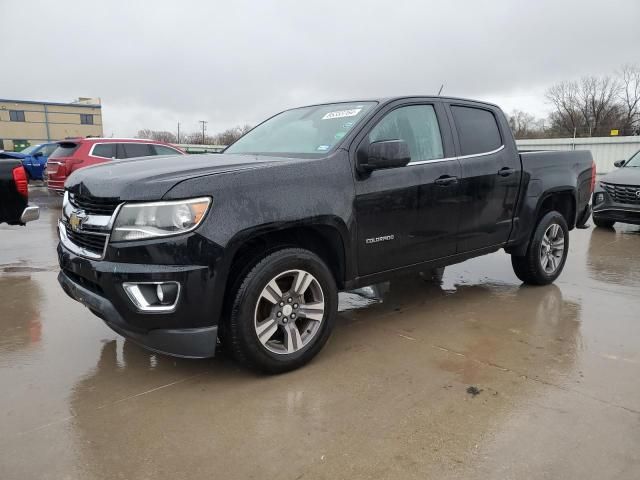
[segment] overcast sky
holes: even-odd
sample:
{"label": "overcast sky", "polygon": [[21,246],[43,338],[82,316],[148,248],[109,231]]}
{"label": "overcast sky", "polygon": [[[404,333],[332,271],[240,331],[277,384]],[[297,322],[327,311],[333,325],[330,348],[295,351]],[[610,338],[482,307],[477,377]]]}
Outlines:
{"label": "overcast sky", "polygon": [[444,84],[443,94],[476,98],[497,102],[506,112],[518,107],[542,117],[547,111],[543,93],[551,83],[588,74],[609,74],[625,63],[640,63],[640,0],[592,0],[570,1],[554,0],[454,1],[296,0],[286,1],[90,0],[66,1],[0,0],[0,16],[2,20],[0,98],[69,101],[83,95],[102,98],[105,136],[133,136],[141,127],[174,131],[179,120],[183,131],[198,130],[198,120],[207,120],[209,134],[235,125],[256,122],[284,108],[329,100],[412,94],[433,94]]}

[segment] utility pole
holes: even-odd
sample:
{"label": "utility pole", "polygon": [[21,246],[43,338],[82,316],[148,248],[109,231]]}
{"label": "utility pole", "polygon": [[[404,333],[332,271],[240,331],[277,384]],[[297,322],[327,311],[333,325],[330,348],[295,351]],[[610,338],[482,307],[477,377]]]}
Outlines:
{"label": "utility pole", "polygon": [[177,122],[177,143],[180,144],[180,122]]}
{"label": "utility pole", "polygon": [[198,122],[202,124],[202,143],[204,146],[205,142],[205,134],[206,124],[209,122],[205,121],[202,120]]}

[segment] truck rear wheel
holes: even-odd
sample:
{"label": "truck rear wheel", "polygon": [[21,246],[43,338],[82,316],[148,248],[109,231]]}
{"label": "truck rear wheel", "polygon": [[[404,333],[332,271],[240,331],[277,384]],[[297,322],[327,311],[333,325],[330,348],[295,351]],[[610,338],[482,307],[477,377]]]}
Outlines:
{"label": "truck rear wheel", "polygon": [[322,348],[330,335],[337,313],[338,295],[335,281],[329,269],[321,259],[310,251],[296,248],[287,248],[267,255],[249,271],[235,293],[226,335],[229,346],[236,360],[252,369],[268,373],[281,373],[298,368],[312,359]]}
{"label": "truck rear wheel", "polygon": [[512,265],[516,276],[525,283],[535,285],[544,285],[552,283],[561,273],[566,261],[569,245],[569,233],[566,221],[561,213],[553,211],[544,215],[538,222],[525,255],[521,256],[511,255]]}

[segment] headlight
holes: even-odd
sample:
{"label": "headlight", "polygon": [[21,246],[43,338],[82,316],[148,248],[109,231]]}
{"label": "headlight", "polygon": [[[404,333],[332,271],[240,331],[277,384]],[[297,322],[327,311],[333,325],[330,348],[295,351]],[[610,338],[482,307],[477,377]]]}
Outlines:
{"label": "headlight", "polygon": [[111,241],[129,241],[160,237],[188,232],[196,228],[201,222],[205,216],[211,203],[211,199],[206,197],[174,201],[126,204],[121,207],[114,223]]}

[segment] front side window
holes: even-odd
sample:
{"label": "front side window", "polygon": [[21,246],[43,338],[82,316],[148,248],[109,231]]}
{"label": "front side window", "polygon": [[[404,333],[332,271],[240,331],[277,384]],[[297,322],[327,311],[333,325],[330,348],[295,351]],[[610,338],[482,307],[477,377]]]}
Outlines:
{"label": "front side window", "polygon": [[624,166],[627,167],[640,167],[640,151],[639,151],[628,160]]}
{"label": "front side window", "polygon": [[80,114],[80,116],[81,124],[86,125],[93,125],[94,123],[92,114]]}
{"label": "front side window", "polygon": [[243,154],[289,155],[302,154],[312,157],[321,157],[334,148],[358,123],[375,104],[375,102],[357,102],[353,103],[342,103],[311,106],[285,111],[264,122],[246,134],[226,149],[224,153]]}
{"label": "front side window", "polygon": [[103,144],[96,144],[93,148],[92,152],[92,156],[100,157],[105,158],[112,159],[110,158],[115,158],[116,154],[116,143],[105,143]]}
{"label": "front side window", "polygon": [[451,109],[453,115],[459,138],[462,155],[472,155],[490,152],[497,149],[502,145],[502,141],[499,129],[494,115],[491,111],[478,108],[462,106],[452,106]]}
{"label": "front side window", "polygon": [[25,111],[11,110],[9,111],[10,121],[17,122],[25,122]]}
{"label": "front side window", "polygon": [[407,143],[411,154],[411,162],[443,158],[443,148],[440,130],[435,111],[433,105],[412,105],[395,109],[386,115],[372,130],[369,135],[369,141],[374,142],[388,140],[402,140]]}
{"label": "front side window", "polygon": [[155,151],[155,155],[180,155],[181,153],[174,149],[163,145],[153,145],[152,147]]}

